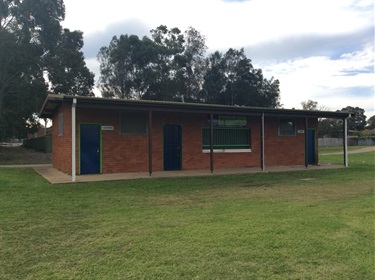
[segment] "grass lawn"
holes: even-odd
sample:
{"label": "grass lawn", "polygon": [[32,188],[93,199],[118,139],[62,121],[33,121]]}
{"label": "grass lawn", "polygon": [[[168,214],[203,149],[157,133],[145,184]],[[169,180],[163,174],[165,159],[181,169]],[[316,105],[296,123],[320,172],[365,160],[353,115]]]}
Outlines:
{"label": "grass lawn", "polygon": [[[51,185],[30,169],[10,169],[0,168],[0,279],[346,279],[374,279],[374,190],[375,152],[350,155],[350,167],[345,169],[190,178],[133,180],[134,181]],[[341,156],[324,156],[324,161],[333,162],[341,160]]]}

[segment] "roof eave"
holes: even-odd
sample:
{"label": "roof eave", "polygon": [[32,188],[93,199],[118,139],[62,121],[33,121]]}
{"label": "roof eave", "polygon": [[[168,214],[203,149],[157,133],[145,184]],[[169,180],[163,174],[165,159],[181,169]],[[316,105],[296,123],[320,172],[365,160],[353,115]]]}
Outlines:
{"label": "roof eave", "polygon": [[40,117],[51,117],[58,104],[63,102],[72,103],[73,99],[77,99],[77,107],[98,108],[144,110],[177,112],[196,113],[223,114],[252,115],[260,115],[264,114],[266,116],[319,118],[329,118],[342,119],[350,117],[350,113],[342,112],[320,111],[315,111],[288,109],[279,109],[259,107],[232,106],[213,104],[187,103],[137,100],[129,100],[102,98],[87,97],[81,96],[73,96],[49,94],[46,99],[39,114]]}

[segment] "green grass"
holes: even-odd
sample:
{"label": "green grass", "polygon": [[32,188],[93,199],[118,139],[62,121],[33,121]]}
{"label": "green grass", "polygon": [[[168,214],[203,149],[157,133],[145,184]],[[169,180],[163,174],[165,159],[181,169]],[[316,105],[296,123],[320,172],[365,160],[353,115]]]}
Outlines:
{"label": "green grass", "polygon": [[[375,153],[350,154],[350,168],[344,169],[189,178],[137,180],[120,182],[88,183],[65,185],[51,185],[30,169],[0,169],[0,279],[374,279],[374,187]],[[325,160],[333,162],[342,158],[338,156],[325,156]]]}

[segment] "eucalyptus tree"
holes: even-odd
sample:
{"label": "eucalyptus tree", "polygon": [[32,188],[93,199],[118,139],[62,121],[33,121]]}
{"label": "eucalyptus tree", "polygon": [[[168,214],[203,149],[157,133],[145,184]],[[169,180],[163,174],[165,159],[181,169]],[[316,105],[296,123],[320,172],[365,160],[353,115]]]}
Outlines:
{"label": "eucalyptus tree", "polygon": [[181,90],[181,67],[185,58],[183,56],[185,38],[182,32],[177,28],[168,29],[164,24],[154,29],[151,30],[151,35],[157,54],[157,61],[153,65],[154,78],[151,82],[150,89],[144,97],[145,99],[166,100],[173,100],[177,98]]}
{"label": "eucalyptus tree", "polygon": [[99,83],[103,96],[121,98],[131,98],[155,100],[184,100],[188,102],[199,102],[236,105],[279,107],[279,80],[263,78],[262,69],[254,69],[251,60],[247,58],[243,50],[230,49],[224,54],[217,52],[206,56],[205,38],[195,29],[190,27],[183,33],[177,28],[169,29],[165,24],[151,30],[151,38],[146,36],[141,40],[135,35],[122,35],[118,38],[114,36],[108,47],[102,47],[97,55],[100,63],[100,78]]}
{"label": "eucalyptus tree", "polygon": [[46,59],[47,63],[48,78],[51,84],[51,90],[56,93],[61,94],[88,96],[93,96],[92,88],[94,83],[94,75],[87,67],[84,60],[84,56],[81,50],[83,46],[83,33],[79,31],[71,31],[65,28],[62,32],[56,45],[50,52]]}
{"label": "eucalyptus tree", "polygon": [[199,98],[200,102],[204,103],[215,104],[213,103],[223,104],[227,103],[226,100],[226,91],[227,77],[225,71],[225,63],[222,52],[216,51],[208,56],[205,61],[205,66],[206,70],[203,78],[203,82],[202,89],[200,93]]}
{"label": "eucalyptus tree", "polygon": [[367,121],[367,125],[366,128],[369,129],[375,129],[375,115],[371,116]]}
{"label": "eucalyptus tree", "polygon": [[137,35],[128,35],[114,36],[111,41],[108,47],[102,47],[98,54],[98,59],[100,63],[100,73],[99,86],[103,96],[130,99],[169,100],[179,100],[183,97],[190,101],[196,100],[203,81],[203,67],[205,48],[205,39],[195,29],[190,28],[183,33],[177,28],[170,29],[166,26],[162,25],[150,31],[151,37],[144,36],[141,40]]}
{"label": "eucalyptus tree", "polygon": [[363,108],[357,107],[348,106],[346,107],[341,109],[342,112],[346,112],[351,113],[351,117],[349,118],[348,119],[348,129],[350,130],[361,131],[365,129],[367,123],[366,120],[365,110]]}
{"label": "eucalyptus tree", "polygon": [[108,47],[102,47],[98,54],[98,59],[100,63],[100,71],[99,86],[104,97],[112,97],[124,99],[141,99],[150,90],[154,77],[152,69],[157,62],[157,55],[154,43],[147,36],[141,39],[136,35],[127,35],[115,36],[112,39]]}
{"label": "eucalyptus tree", "polygon": [[199,93],[202,89],[205,71],[205,55],[207,48],[205,42],[205,37],[200,34],[197,30],[190,26],[184,33],[184,48],[182,53],[178,54],[175,58],[177,63],[176,76],[178,87],[177,94],[177,98],[181,98],[189,102],[199,102]]}
{"label": "eucalyptus tree", "polygon": [[[49,88],[53,90],[62,89],[61,84],[73,85],[80,90],[69,89],[65,88],[61,93],[72,94],[79,94],[92,90],[93,85],[92,74],[85,65],[83,56],[80,50],[82,46],[82,39],[77,36],[70,36],[69,32],[62,30],[60,23],[65,17],[65,8],[63,0],[5,0],[0,2],[0,137],[15,136],[24,137],[28,127],[36,125],[35,113],[39,111],[41,105]],[[61,79],[61,72],[73,72],[73,68],[76,74],[68,76],[74,81],[68,81],[66,74],[65,79]],[[75,49],[68,45],[67,37],[76,38]],[[49,82],[45,79],[48,74]],[[76,60],[72,67],[72,60]],[[75,68],[79,65],[78,70]]]}
{"label": "eucalyptus tree", "polygon": [[[0,118],[4,112],[4,107],[7,103],[5,99],[10,97],[15,94],[27,94],[24,92],[19,92],[17,88],[20,84],[29,83],[30,89],[35,83],[39,86],[44,82],[43,75],[43,59],[57,42],[60,31],[60,21],[64,19],[65,15],[65,10],[63,1],[59,0],[51,0],[47,1],[37,0],[12,0],[0,2],[0,66]],[[45,92],[48,86],[45,86]]]}
{"label": "eucalyptus tree", "polygon": [[316,101],[315,101],[308,99],[310,100],[301,102],[301,105],[303,110],[307,110],[314,111],[319,110],[318,106],[318,102]]}
{"label": "eucalyptus tree", "polygon": [[201,98],[203,102],[230,105],[239,105],[265,107],[280,107],[279,98],[280,93],[278,80],[264,78],[261,69],[255,69],[250,60],[246,56],[243,49],[237,50],[231,48],[224,54],[216,52],[208,57],[206,61],[206,72],[204,79],[203,88],[201,92]]}

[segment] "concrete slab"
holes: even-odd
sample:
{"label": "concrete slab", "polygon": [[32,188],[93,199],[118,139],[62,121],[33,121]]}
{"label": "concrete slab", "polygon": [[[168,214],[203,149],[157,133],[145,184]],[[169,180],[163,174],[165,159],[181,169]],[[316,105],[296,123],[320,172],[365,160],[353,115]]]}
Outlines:
{"label": "concrete slab", "polygon": [[[127,180],[142,179],[165,178],[188,177],[210,176],[221,175],[245,174],[254,173],[259,173],[263,172],[260,168],[235,168],[231,169],[217,169],[212,173],[208,170],[199,170],[177,171],[163,171],[153,172],[151,176],[146,172],[122,173],[110,174],[76,175],[76,182],[93,182],[106,181]],[[55,169],[50,166],[35,166],[34,169],[37,172],[52,184],[58,184],[73,183],[71,176]],[[297,171],[304,171],[328,169],[345,168],[341,165],[318,165],[316,166],[309,166],[306,170],[306,166],[291,166],[269,167],[264,172],[274,172]]]}

